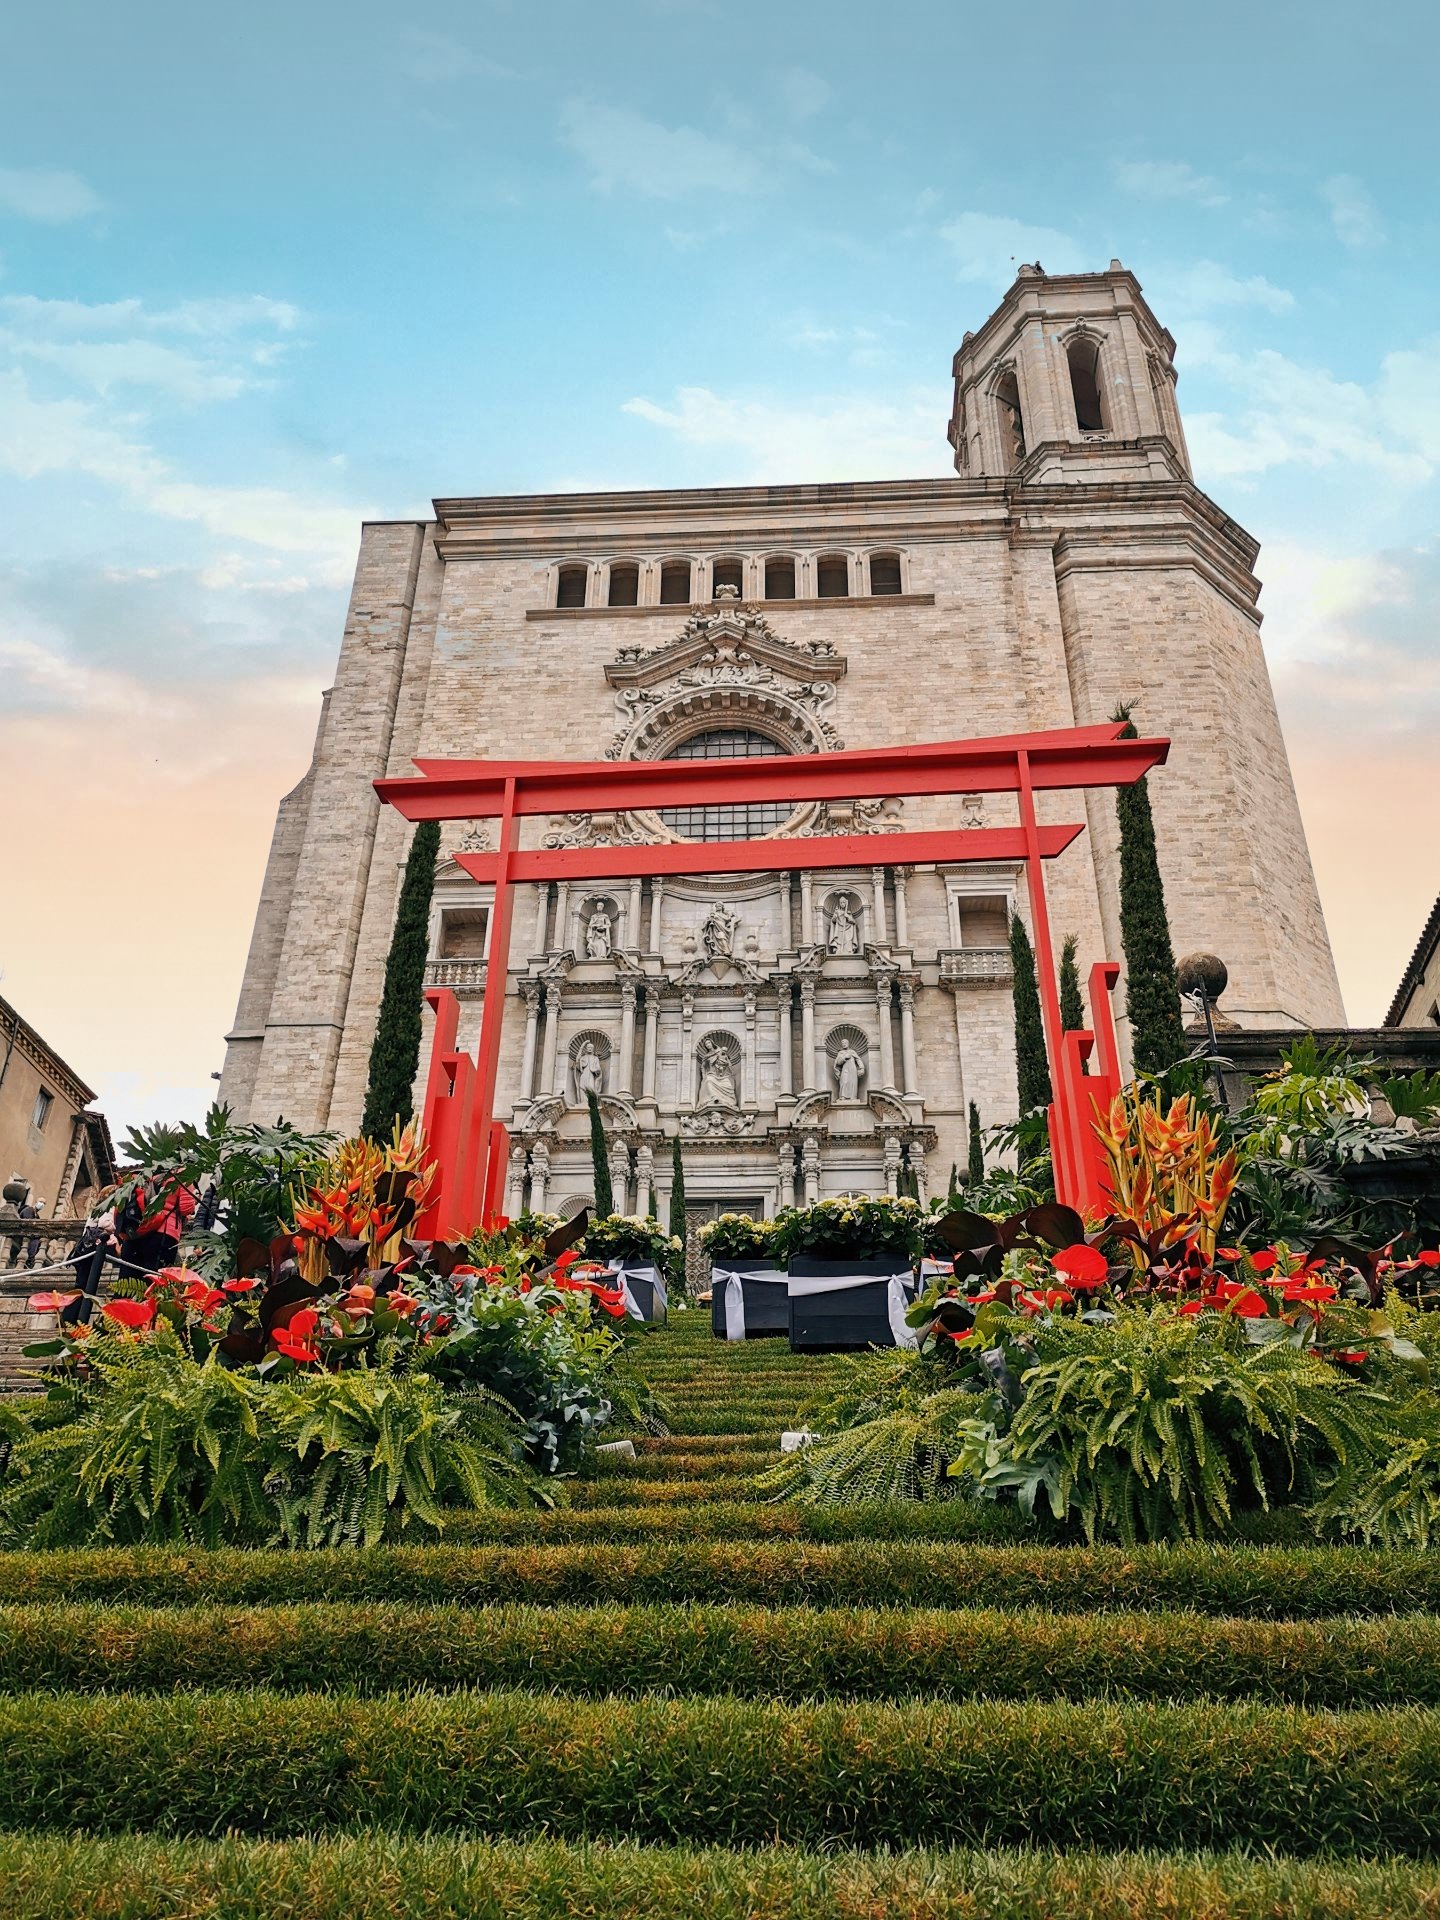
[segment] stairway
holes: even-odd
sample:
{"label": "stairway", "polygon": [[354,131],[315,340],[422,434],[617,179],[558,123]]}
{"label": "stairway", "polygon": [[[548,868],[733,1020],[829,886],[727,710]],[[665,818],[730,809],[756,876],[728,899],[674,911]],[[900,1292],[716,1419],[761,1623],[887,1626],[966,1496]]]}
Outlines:
{"label": "stairway", "polygon": [[754,1482],[803,1403],[836,1383],[843,1361],[791,1355],[782,1340],[726,1345],[692,1309],[644,1341],[639,1364],[673,1409],[669,1436],[636,1440],[636,1460],[606,1465],[556,1514],[477,1514],[444,1545],[351,1554],[0,1553],[0,1890],[9,1920],[55,1915],[305,1917],[524,1915],[530,1920],[816,1920],[816,1916],[1079,1920],[1435,1916],[1440,1891],[1440,1558],[1312,1549],[1138,1550],[1037,1546],[1008,1513],[965,1505],[808,1511],[759,1499]]}

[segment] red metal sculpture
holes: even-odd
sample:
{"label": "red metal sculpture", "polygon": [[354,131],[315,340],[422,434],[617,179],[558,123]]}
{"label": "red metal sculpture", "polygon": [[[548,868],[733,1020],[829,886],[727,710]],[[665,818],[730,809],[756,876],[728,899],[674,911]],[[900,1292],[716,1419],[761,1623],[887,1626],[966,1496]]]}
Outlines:
{"label": "red metal sculpture", "polygon": [[[887,865],[1014,861],[1025,865],[1044,1031],[1054,1097],[1048,1116],[1058,1197],[1084,1212],[1102,1207],[1107,1191],[1104,1163],[1092,1125],[1096,1102],[1106,1107],[1121,1082],[1110,995],[1120,970],[1114,962],[1098,962],[1089,977],[1093,1032],[1063,1034],[1042,864],[1065,850],[1083,830],[1080,825],[1039,824],[1035,803],[1037,791],[1131,785],[1167,757],[1169,740],[1121,738],[1121,722],[988,739],[725,761],[616,762],[415,760],[420,777],[377,780],[379,796],[411,821],[497,818],[497,851],[454,856],[475,879],[495,886],[488,961],[495,990],[485,993],[477,1057],[457,1050],[458,1001],[447,989],[426,992],[437,1017],[422,1121],[440,1172],[425,1232],[461,1235],[499,1206],[509,1149],[504,1127],[493,1119],[509,954],[513,886],[530,882],[701,873],[765,872],[873,865],[880,850]],[[522,817],[786,800],[791,802],[1010,791],[1018,796],[1019,826],[825,837],[550,849],[520,849],[517,826]],[[1093,1050],[1097,1071],[1083,1071]]]}

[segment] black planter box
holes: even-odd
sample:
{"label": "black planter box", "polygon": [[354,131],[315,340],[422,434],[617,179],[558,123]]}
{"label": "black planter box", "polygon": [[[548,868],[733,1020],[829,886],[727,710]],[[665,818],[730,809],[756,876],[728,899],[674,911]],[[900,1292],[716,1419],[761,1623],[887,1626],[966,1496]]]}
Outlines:
{"label": "black planter box", "polygon": [[646,1323],[664,1323],[667,1318],[667,1305],[664,1284],[656,1267],[626,1267],[612,1266],[610,1270],[615,1284],[626,1290],[628,1311],[631,1317]]}
{"label": "black planter box", "polygon": [[[849,1280],[851,1284],[811,1294],[788,1293],[789,1342],[793,1351],[824,1352],[896,1346],[896,1337],[889,1318],[889,1276],[907,1271],[907,1255],[901,1250],[891,1254],[868,1258],[853,1256],[836,1259],[793,1256],[788,1267],[791,1279]],[[914,1298],[913,1279],[906,1280],[906,1299]]]}
{"label": "black planter box", "polygon": [[[717,1263],[712,1283],[712,1332],[717,1339],[728,1337],[727,1302],[730,1286],[719,1277],[721,1270],[741,1275],[745,1339],[787,1335],[790,1323],[787,1276],[762,1256],[727,1260]],[[774,1274],[776,1278],[752,1279],[746,1276],[759,1273]]]}

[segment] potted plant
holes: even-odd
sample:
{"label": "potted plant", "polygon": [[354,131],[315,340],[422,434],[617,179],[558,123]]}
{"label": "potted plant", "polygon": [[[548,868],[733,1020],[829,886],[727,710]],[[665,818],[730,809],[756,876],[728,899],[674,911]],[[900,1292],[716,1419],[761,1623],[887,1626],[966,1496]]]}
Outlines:
{"label": "potted plant", "polygon": [[580,1246],[586,1258],[603,1262],[624,1292],[627,1308],[633,1318],[649,1322],[665,1320],[668,1305],[664,1274],[667,1265],[679,1248],[678,1239],[665,1233],[654,1219],[612,1214],[590,1222]]}
{"label": "potted plant", "polygon": [[785,1334],[789,1329],[788,1282],[784,1258],[776,1249],[776,1222],[728,1212],[701,1228],[700,1243],[712,1261],[712,1331],[715,1337],[736,1340]]}
{"label": "potted plant", "polygon": [[822,1351],[915,1344],[904,1318],[914,1291],[913,1270],[921,1249],[923,1209],[909,1197],[846,1195],[822,1200],[811,1207],[786,1209],[775,1219],[776,1246],[787,1262],[789,1335],[795,1351]]}

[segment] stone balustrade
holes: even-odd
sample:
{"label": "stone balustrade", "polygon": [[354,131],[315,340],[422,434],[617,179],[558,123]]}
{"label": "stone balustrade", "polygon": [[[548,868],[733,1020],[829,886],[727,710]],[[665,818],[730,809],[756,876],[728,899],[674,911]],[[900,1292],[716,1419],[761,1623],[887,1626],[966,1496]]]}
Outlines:
{"label": "stone balustrade", "polygon": [[1008,947],[974,947],[943,950],[938,954],[941,984],[950,988],[1008,986],[1012,979],[1011,957]]}
{"label": "stone balustrade", "polygon": [[459,993],[483,993],[489,963],[482,959],[463,959],[434,959],[426,961],[423,984],[427,988],[448,988]]}

